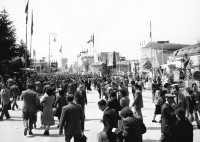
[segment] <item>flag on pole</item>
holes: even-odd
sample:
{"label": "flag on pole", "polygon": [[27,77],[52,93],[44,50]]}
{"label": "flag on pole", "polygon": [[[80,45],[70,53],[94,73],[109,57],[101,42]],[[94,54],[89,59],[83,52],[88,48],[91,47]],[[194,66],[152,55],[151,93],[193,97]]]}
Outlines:
{"label": "flag on pole", "polygon": [[150,23],[150,39],[152,36],[151,29],[152,31],[151,24],[151,20]]}
{"label": "flag on pole", "polygon": [[35,56],[35,48],[33,51],[33,56]]}
{"label": "flag on pole", "polygon": [[32,12],[32,17],[31,30],[31,35],[33,35],[33,10]]}
{"label": "flag on pole", "polygon": [[28,10],[29,0],[28,1],[25,9],[26,17],[26,25],[28,21]]}
{"label": "flag on pole", "polygon": [[93,45],[93,49],[94,47],[94,32],[93,35],[93,41],[92,39]]}
{"label": "flag on pole", "polygon": [[62,52],[62,44],[61,47],[59,51],[60,51],[61,54]]}
{"label": "flag on pole", "polygon": [[91,37],[87,43],[93,42],[93,36],[91,34]]}

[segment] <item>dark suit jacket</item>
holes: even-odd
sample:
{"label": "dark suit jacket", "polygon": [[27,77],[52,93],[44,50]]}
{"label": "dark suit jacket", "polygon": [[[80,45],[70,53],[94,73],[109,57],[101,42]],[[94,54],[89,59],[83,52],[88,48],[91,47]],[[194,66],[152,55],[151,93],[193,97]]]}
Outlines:
{"label": "dark suit jacket", "polygon": [[119,118],[119,112],[121,109],[121,107],[119,101],[115,98],[113,98],[109,100],[108,103],[108,107],[112,109],[115,109],[119,120],[120,116]]}
{"label": "dark suit jacket", "polygon": [[127,118],[123,119],[123,132],[122,134],[124,138],[124,141],[122,142],[142,142],[142,119],[140,119],[132,117],[125,117]]}
{"label": "dark suit jacket", "polygon": [[21,98],[23,101],[23,106],[22,111],[25,112],[34,112],[36,111],[37,103],[37,96],[35,92],[30,89],[27,90],[23,91],[22,90]]}
{"label": "dark suit jacket", "polygon": [[167,142],[193,142],[193,127],[191,123],[186,119],[182,119],[184,120],[179,120],[172,131],[171,131],[169,136],[167,140]]}
{"label": "dark suit jacket", "polygon": [[109,140],[109,142],[113,142],[114,141],[116,137],[115,136],[112,132],[113,127],[114,128],[117,128],[118,126],[118,118],[117,114],[115,110],[110,108],[108,108],[104,111],[103,118],[103,122],[104,126],[103,131],[106,132],[107,136]]}
{"label": "dark suit jacket", "polygon": [[64,126],[65,132],[66,135],[70,135],[81,134],[81,130],[84,130],[84,116],[81,106],[77,104],[71,103],[69,103],[69,104],[65,106],[62,108],[62,112],[60,120],[60,131],[62,131]]}
{"label": "dark suit jacket", "polygon": [[17,96],[21,96],[20,95],[19,87],[16,85],[12,85],[10,88],[10,96],[14,98],[19,97]]}
{"label": "dark suit jacket", "polygon": [[84,90],[77,90],[75,94],[75,99],[77,104],[80,104],[83,108],[86,103],[87,105],[87,100],[86,91]]}
{"label": "dark suit jacket", "polygon": [[161,109],[161,121],[162,119],[161,124],[161,132],[164,133],[169,134],[170,132],[174,127],[176,122],[176,118],[174,110],[172,106],[166,103],[164,104],[163,105]]}

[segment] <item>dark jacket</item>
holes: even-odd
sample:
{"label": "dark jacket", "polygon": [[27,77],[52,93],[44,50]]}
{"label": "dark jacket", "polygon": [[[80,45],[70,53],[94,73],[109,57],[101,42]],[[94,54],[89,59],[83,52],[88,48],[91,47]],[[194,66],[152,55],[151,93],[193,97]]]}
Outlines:
{"label": "dark jacket", "polygon": [[161,121],[162,119],[161,124],[161,133],[169,134],[170,132],[174,127],[176,122],[176,118],[174,110],[172,106],[166,103],[164,104],[163,105],[161,109]]}
{"label": "dark jacket", "polygon": [[193,127],[191,123],[186,119],[181,119],[183,120],[179,120],[172,131],[171,132],[167,140],[167,142],[193,142]]}
{"label": "dark jacket", "polygon": [[114,142],[116,138],[114,133],[112,131],[113,128],[117,128],[118,126],[118,118],[117,114],[115,110],[110,108],[108,108],[104,111],[103,118],[103,122],[104,126],[103,131],[106,132],[107,136],[109,140],[109,142]]}
{"label": "dark jacket", "polygon": [[83,111],[80,105],[72,103],[69,103],[69,104],[65,106],[62,108],[62,112],[60,120],[60,128],[59,126],[60,131],[62,131],[64,126],[65,132],[66,135],[70,135],[81,134],[81,130],[84,130],[84,116]]}
{"label": "dark jacket", "polygon": [[143,132],[142,128],[142,124],[144,125],[142,121],[142,119],[140,119],[132,117],[127,117],[123,119],[123,132],[122,134],[124,138],[124,141],[122,142],[142,142],[142,132],[143,134],[142,130]]}
{"label": "dark jacket", "polygon": [[23,100],[23,104],[22,111],[25,112],[35,112],[37,107],[37,94],[33,91],[30,89],[29,89],[25,91],[22,91],[21,98]]}

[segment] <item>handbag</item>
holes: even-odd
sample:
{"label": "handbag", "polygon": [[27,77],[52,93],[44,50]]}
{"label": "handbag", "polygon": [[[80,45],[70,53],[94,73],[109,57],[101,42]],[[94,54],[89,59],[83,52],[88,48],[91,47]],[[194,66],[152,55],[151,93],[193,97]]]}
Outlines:
{"label": "handbag", "polygon": [[81,142],[87,142],[87,138],[84,134],[84,132],[81,136]]}

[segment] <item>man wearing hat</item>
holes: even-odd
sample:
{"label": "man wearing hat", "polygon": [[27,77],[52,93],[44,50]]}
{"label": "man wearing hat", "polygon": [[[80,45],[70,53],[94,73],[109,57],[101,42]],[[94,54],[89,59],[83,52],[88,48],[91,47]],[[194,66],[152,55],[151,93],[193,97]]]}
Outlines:
{"label": "man wearing hat", "polygon": [[182,95],[184,94],[179,91],[179,87],[178,84],[174,84],[170,86],[172,86],[172,95],[173,93],[176,97],[175,96],[174,101],[175,109],[182,108],[186,111],[186,115],[188,115],[189,105],[188,98],[187,100],[186,96]]}
{"label": "man wearing hat", "polygon": [[161,135],[160,142],[165,142],[171,131],[174,127],[176,122],[176,118],[174,109],[173,109],[172,105],[174,102],[174,97],[177,97],[174,95],[170,94],[166,94],[165,97],[166,97],[166,101],[163,105],[161,109]]}

